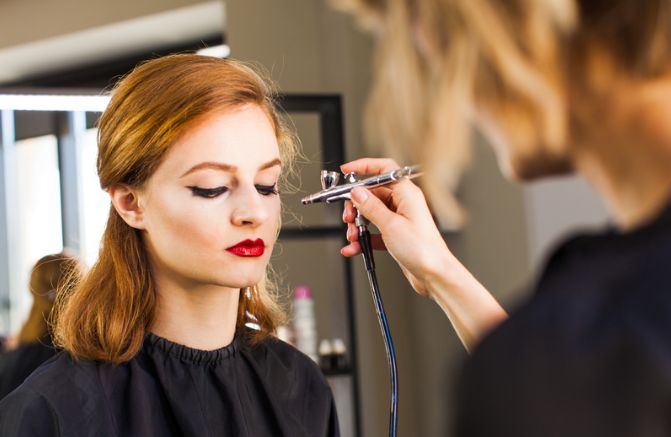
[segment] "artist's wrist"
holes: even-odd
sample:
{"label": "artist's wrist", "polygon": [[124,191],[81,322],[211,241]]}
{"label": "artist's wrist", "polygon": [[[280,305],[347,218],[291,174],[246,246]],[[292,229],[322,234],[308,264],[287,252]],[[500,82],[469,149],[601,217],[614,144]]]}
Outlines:
{"label": "artist's wrist", "polygon": [[443,294],[449,293],[452,290],[464,287],[466,277],[471,275],[449,250],[446,245],[433,253],[431,259],[425,262],[422,274],[422,279],[426,286],[427,296],[434,301],[441,300]]}

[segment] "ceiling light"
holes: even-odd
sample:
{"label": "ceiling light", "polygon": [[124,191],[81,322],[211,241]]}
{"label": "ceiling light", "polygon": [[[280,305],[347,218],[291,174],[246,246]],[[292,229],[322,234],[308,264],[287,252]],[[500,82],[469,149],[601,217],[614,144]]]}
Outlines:
{"label": "ceiling light", "polygon": [[196,54],[206,56],[221,58],[225,58],[229,56],[231,51],[229,45],[218,45],[204,48],[196,51]]}
{"label": "ceiling light", "polygon": [[0,94],[0,109],[5,110],[47,111],[73,111],[96,112],[103,112],[109,103],[110,96],[90,95],[49,95],[27,94]]}

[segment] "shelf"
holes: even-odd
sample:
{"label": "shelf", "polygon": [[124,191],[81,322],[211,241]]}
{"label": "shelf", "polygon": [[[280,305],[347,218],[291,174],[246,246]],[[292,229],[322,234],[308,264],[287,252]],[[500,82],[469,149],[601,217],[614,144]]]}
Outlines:
{"label": "shelf", "polygon": [[336,370],[328,369],[322,369],[322,373],[327,377],[349,376],[352,376],[352,371],[351,367],[347,367],[342,369],[334,369]]}
{"label": "shelf", "polygon": [[281,229],[279,239],[290,238],[311,239],[315,238],[334,237],[338,237],[344,240],[346,237],[346,227],[343,223],[343,226],[322,226],[302,227],[304,228],[297,227],[285,228]]}

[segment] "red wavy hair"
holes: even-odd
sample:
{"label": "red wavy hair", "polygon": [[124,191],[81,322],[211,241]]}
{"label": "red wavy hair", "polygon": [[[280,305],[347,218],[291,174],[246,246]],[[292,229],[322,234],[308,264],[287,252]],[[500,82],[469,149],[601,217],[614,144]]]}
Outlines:
{"label": "red wavy hair", "polygon": [[[121,183],[139,188],[147,181],[177,138],[209,114],[251,104],[257,105],[266,112],[274,128],[279,144],[283,165],[291,164],[296,152],[296,143],[274,102],[275,93],[271,85],[253,69],[239,62],[195,55],[182,54],[163,57],[144,63],[119,82],[113,91],[111,102],[99,121],[97,169],[102,189]],[[138,352],[153,321],[156,303],[156,294],[145,247],[139,231],[127,225],[111,206],[97,262],[84,277],[59,296],[54,334],[56,343],[77,359],[101,360],[118,363],[130,360]],[[260,329],[252,334],[251,341],[258,341],[273,331],[284,316],[265,280],[248,292],[241,292],[237,326],[242,329],[251,316]]]}

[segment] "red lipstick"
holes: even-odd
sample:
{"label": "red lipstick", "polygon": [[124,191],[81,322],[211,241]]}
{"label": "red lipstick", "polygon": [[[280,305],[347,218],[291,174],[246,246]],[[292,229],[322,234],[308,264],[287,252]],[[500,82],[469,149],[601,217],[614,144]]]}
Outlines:
{"label": "red lipstick", "polygon": [[257,257],[262,256],[265,250],[265,245],[263,240],[259,238],[260,239],[252,240],[248,239],[240,242],[235,245],[228,248],[226,250],[231,253],[238,256],[245,257]]}

